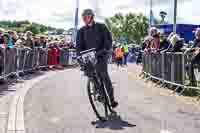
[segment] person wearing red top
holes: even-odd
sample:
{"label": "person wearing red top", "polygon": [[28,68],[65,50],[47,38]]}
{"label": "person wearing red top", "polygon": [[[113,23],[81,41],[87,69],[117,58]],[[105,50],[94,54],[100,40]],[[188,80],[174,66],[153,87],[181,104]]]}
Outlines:
{"label": "person wearing red top", "polygon": [[153,27],[150,29],[150,35],[153,39],[151,40],[150,47],[152,53],[153,51],[153,53],[158,51],[160,48],[160,33],[159,33],[157,28]]}

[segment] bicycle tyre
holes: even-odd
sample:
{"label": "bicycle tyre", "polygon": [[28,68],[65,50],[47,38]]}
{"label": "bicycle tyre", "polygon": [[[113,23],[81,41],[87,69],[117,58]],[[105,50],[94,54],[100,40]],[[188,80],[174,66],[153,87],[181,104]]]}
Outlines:
{"label": "bicycle tyre", "polygon": [[[92,97],[91,90],[92,89],[90,85],[92,85],[89,83],[96,84],[94,82],[96,81],[89,79],[87,84],[87,88],[89,100],[93,110],[95,114],[100,121],[106,121],[106,118],[100,115],[100,113],[98,112]],[[104,106],[105,117],[106,116],[108,115],[105,113],[107,113],[106,109],[107,111],[107,106],[106,101],[103,106]],[[107,96],[105,94],[104,92],[104,96]]]}

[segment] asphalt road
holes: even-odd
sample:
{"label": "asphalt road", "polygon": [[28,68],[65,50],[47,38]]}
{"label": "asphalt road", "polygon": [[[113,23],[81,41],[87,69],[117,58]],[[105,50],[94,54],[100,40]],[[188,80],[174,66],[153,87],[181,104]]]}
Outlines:
{"label": "asphalt road", "polygon": [[127,68],[118,68],[115,66],[109,66],[112,79],[114,83],[116,99],[118,100],[120,105],[117,109],[122,119],[118,120],[110,121],[104,123],[97,121],[89,102],[86,88],[85,88],[87,79],[81,75],[79,69],[70,69],[58,72],[56,76],[46,79],[37,84],[30,90],[25,98],[24,108],[25,114],[25,125],[27,133],[200,133],[200,108],[192,104],[188,104],[178,101],[176,97],[160,95],[162,90],[148,85],[144,81],[137,78],[139,68],[134,65],[131,65]]}

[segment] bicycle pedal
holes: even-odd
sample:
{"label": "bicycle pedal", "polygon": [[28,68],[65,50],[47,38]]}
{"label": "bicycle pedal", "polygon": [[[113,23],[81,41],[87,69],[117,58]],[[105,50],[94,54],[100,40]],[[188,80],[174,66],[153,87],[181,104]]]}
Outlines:
{"label": "bicycle pedal", "polygon": [[112,112],[109,116],[108,119],[111,120],[117,120],[121,119],[120,114],[119,116],[116,112]]}
{"label": "bicycle pedal", "polygon": [[104,103],[105,101],[104,97],[103,97],[99,95],[98,97],[97,95],[97,101]]}

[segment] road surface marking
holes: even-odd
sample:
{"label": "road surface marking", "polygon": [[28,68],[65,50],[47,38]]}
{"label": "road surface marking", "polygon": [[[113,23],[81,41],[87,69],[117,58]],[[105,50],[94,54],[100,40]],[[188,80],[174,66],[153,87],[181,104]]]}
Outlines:
{"label": "road surface marking", "polygon": [[173,133],[166,130],[161,130],[161,132],[159,133]]}

